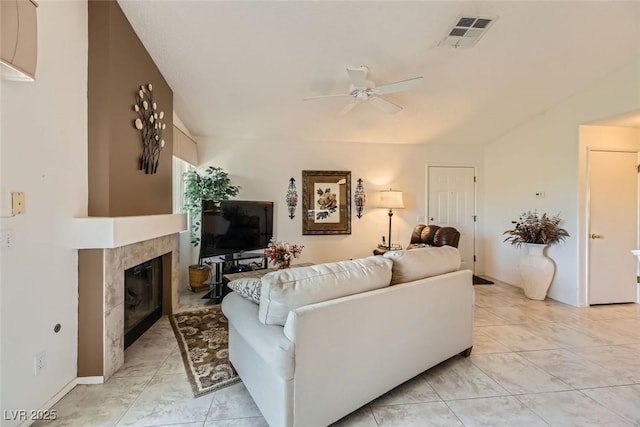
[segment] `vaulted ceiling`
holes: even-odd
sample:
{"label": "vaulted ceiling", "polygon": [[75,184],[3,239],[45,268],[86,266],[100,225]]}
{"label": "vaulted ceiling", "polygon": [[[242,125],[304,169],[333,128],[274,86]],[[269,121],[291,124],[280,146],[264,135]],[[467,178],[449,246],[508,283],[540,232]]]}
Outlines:
{"label": "vaulted ceiling", "polygon": [[[611,74],[640,55],[640,2],[472,1],[340,1],[256,2],[234,1],[159,1],[119,0],[120,5],[174,92],[174,109],[192,133],[217,139],[244,138],[263,140],[468,144],[487,143]],[[424,75],[424,85],[417,89],[383,96],[405,109],[394,115],[366,103],[359,104],[346,115],[339,115],[349,98],[329,98],[303,102],[305,96],[346,93],[350,87],[346,67],[368,65],[370,79],[379,85]],[[439,42],[445,38],[460,16],[488,16],[497,18],[476,45],[470,48],[441,46]]]}

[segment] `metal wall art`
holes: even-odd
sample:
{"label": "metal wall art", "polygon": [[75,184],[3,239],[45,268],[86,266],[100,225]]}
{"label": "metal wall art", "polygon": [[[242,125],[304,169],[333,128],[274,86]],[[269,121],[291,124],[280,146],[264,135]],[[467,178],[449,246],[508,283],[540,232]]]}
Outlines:
{"label": "metal wall art", "polygon": [[161,122],[164,117],[164,111],[158,112],[157,105],[153,98],[153,89],[152,84],[141,85],[135,98],[136,102],[133,106],[139,117],[134,121],[134,127],[140,131],[143,150],[139,160],[139,169],[144,171],[147,174],[155,174],[158,168],[160,153],[165,144],[162,134],[166,127],[166,124]]}
{"label": "metal wall art", "polygon": [[324,234],[351,234],[351,171],[314,171],[302,170],[303,186],[303,235]]}
{"label": "metal wall art", "polygon": [[288,190],[286,196],[286,201],[289,214],[289,218],[292,219],[295,217],[295,211],[298,201],[298,196],[295,183],[295,180],[292,176],[289,181]]}
{"label": "metal wall art", "polygon": [[363,181],[359,178],[357,182],[356,188],[354,194],[354,203],[357,217],[360,218],[362,217],[362,212],[365,205],[366,197],[365,192],[363,186]]}

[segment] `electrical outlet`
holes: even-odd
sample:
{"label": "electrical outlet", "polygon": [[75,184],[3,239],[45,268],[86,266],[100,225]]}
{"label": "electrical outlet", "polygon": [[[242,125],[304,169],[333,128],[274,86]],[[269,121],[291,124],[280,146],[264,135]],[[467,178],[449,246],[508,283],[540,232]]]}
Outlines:
{"label": "electrical outlet", "polygon": [[41,352],[34,356],[34,375],[39,375],[39,374],[46,366],[46,355],[44,351]]}
{"label": "electrical outlet", "polygon": [[12,229],[4,229],[0,231],[0,249],[3,251],[12,249],[13,243],[14,238]]}
{"label": "electrical outlet", "polygon": [[12,214],[15,215],[25,214],[26,210],[26,201],[24,192],[12,192]]}

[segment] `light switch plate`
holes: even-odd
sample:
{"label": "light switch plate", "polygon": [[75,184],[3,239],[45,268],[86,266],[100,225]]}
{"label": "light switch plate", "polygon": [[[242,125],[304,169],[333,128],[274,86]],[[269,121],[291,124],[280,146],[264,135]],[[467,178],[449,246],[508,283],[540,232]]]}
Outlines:
{"label": "light switch plate", "polygon": [[25,199],[25,192],[12,192],[12,214],[15,215],[25,214],[26,210]]}

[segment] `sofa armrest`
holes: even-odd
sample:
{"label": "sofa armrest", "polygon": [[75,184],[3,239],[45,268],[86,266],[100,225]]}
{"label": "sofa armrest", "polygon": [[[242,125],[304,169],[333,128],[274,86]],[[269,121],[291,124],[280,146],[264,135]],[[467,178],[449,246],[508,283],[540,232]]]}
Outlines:
{"label": "sofa armrest", "polygon": [[294,344],[283,334],[283,327],[275,325],[264,325],[258,321],[258,305],[232,292],[225,297],[222,304],[222,310],[229,322],[238,333],[243,336],[256,354],[280,376],[285,379],[292,379],[294,370],[293,351]]}
{"label": "sofa armrest", "polygon": [[435,246],[447,246],[458,247],[460,236],[460,232],[456,229],[452,227],[441,227],[435,233],[433,241]]}

